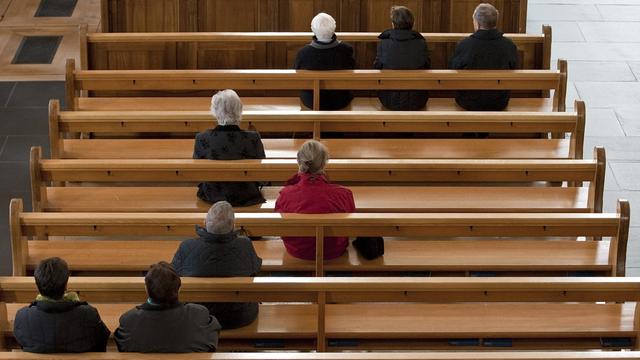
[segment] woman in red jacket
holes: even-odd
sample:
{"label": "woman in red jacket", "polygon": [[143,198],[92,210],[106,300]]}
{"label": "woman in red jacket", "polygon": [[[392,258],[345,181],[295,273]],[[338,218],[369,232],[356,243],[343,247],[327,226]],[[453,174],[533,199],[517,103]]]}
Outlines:
{"label": "woman in red jacket", "polygon": [[[344,187],[329,183],[324,171],[325,166],[329,157],[326,147],[318,141],[311,140],[304,143],[297,154],[297,160],[299,167],[299,172],[287,181],[286,185],[281,191],[275,205],[275,210],[282,213],[305,213],[312,214],[335,213],[349,213],[355,211],[354,199],[351,191]],[[311,237],[283,237],[284,244],[288,253],[295,257],[308,260],[315,260],[315,239]],[[324,241],[324,259],[333,259],[343,254],[349,244],[348,237],[326,237]]]}

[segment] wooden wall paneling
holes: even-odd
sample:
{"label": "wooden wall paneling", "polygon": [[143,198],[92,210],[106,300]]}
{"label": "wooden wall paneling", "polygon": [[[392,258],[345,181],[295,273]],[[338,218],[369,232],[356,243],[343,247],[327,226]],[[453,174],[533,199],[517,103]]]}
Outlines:
{"label": "wooden wall paneling", "polygon": [[346,31],[341,29],[342,24],[343,24],[339,5],[342,1],[338,0],[298,0],[294,1],[288,0],[280,0],[279,23],[279,31],[283,31],[306,32],[310,31],[310,25],[311,21],[315,15],[321,12],[328,13],[336,19],[336,31]]}
{"label": "wooden wall paneling", "polygon": [[447,0],[432,0],[428,1],[424,1],[421,8],[421,12],[415,14],[416,17],[420,17],[421,21],[420,20],[421,27],[416,29],[421,32],[439,32],[446,27],[443,26],[443,20],[448,19],[448,13],[442,13],[449,8],[444,4]]}
{"label": "wooden wall paneling", "polygon": [[362,14],[362,22],[361,31],[381,32],[392,27],[390,19],[390,10],[392,5],[401,5],[410,8],[414,14],[415,18],[414,29],[422,29],[422,17],[418,15],[422,13],[422,5],[424,1],[418,0],[363,0],[365,10]]}
{"label": "wooden wall paneling", "polygon": [[256,31],[269,32],[275,32],[279,31],[280,27],[279,21],[281,20],[279,16],[280,12],[279,0],[258,0],[259,5],[258,20],[258,26]]}
{"label": "wooden wall paneling", "polygon": [[222,31],[232,32],[237,31],[251,32],[255,31],[259,31],[259,23],[260,9],[259,0],[235,0],[231,1],[225,0],[200,0],[198,4],[199,27],[199,31],[211,32]]}
{"label": "wooden wall paneling", "polygon": [[362,0],[340,0],[339,3],[339,12],[337,15],[337,25],[338,31],[349,32],[355,32],[362,31]]}
{"label": "wooden wall paneling", "polygon": [[200,24],[200,20],[198,14],[198,4],[199,0],[180,0],[178,6],[179,22],[178,26],[180,32],[195,32],[204,31],[199,28]]}
{"label": "wooden wall paneling", "polygon": [[200,44],[199,42],[179,42],[176,46],[177,55],[176,59],[176,63],[177,69],[198,69],[198,48]]}
{"label": "wooden wall paneling", "polygon": [[266,43],[248,42],[228,43],[214,42],[208,43],[199,43],[197,50],[197,69],[261,69],[266,68],[267,61],[266,52]]}

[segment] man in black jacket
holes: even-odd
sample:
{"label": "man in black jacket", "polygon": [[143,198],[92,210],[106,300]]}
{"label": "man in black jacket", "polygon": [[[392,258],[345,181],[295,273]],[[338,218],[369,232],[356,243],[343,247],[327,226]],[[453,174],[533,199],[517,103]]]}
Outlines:
{"label": "man in black jacket", "polygon": [[[313,18],[311,25],[311,29],[314,34],[313,41],[298,51],[294,64],[294,69],[317,70],[330,70],[351,69],[355,69],[355,60],[353,57],[353,50],[352,46],[337,39],[335,33],[336,23],[332,16],[325,13],[320,13]],[[324,90],[320,92],[320,110],[339,110],[349,105],[353,97],[351,92],[347,90]],[[313,91],[308,90],[300,91],[300,99],[305,106],[311,109],[313,108]]]}
{"label": "man in black jacket", "polygon": [[149,298],[145,303],[132,309],[120,317],[120,324],[115,333],[115,339],[119,352],[168,353],[213,352],[217,348],[220,326],[217,320],[209,314],[209,310],[201,305],[179,303],[178,296],[181,281],[180,277],[170,264],[164,262],[160,262],[151,266],[145,277],[145,284]]}
{"label": "man in black jacket", "polygon": [[[513,42],[496,29],[498,18],[498,12],[496,8],[489,4],[484,3],[477,6],[473,15],[473,20],[475,31],[471,36],[463,40],[456,46],[454,54],[449,63],[451,69],[487,69],[500,70],[515,69],[517,65],[517,48]],[[510,91],[475,90],[473,91],[458,91],[456,95],[456,101],[463,109],[474,111],[497,111],[505,109],[509,103]]]}
{"label": "man in black jacket", "polygon": [[[379,35],[380,42],[377,47],[377,55],[373,66],[378,69],[394,69],[405,70],[428,69],[430,65],[430,60],[428,55],[427,44],[424,38],[419,32],[412,30],[415,18],[409,8],[402,6],[392,6],[390,15],[393,28],[386,30]],[[384,107],[391,110],[403,110],[408,111],[419,110],[425,107],[428,99],[428,92],[424,90],[388,90],[379,92],[379,99]]]}
{"label": "man in black jacket", "polygon": [[34,275],[39,294],[33,304],[19,310],[16,315],[14,325],[14,334],[24,351],[40,353],[67,353],[90,352],[104,352],[110,332],[102,321],[96,309],[85,302],[79,300],[78,295],[73,292],[66,292],[69,273],[67,263],[62,259],[54,257],[42,261],[36,269]]}

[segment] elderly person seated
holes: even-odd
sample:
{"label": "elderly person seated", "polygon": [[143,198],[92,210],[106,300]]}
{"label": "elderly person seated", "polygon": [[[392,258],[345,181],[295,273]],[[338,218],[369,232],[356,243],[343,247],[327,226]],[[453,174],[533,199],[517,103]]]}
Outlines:
{"label": "elderly person seated", "polygon": [[[449,65],[451,69],[480,69],[507,70],[516,68],[518,60],[517,47],[510,39],[504,37],[502,32],[496,29],[499,14],[496,8],[491,4],[483,3],[477,6],[473,14],[474,33],[457,44]],[[498,111],[507,108],[511,92],[500,90],[468,90],[466,91],[458,91],[456,95],[456,103],[466,110],[475,111]]]}
{"label": "elderly person seated", "polygon": [[[319,13],[313,19],[311,23],[311,29],[314,34],[313,41],[298,51],[294,64],[294,69],[319,70],[330,70],[351,69],[355,69],[355,61],[353,57],[353,50],[352,46],[337,39],[335,33],[336,23],[332,16],[325,13]],[[320,93],[320,110],[338,110],[348,106],[353,98],[352,92],[345,90],[322,90]],[[300,98],[303,104],[308,108],[313,109],[313,91],[305,90],[300,92]]]}
{"label": "elderly person seated", "polygon": [[[377,55],[373,66],[378,69],[392,69],[405,70],[426,69],[430,68],[430,60],[427,51],[427,44],[424,38],[420,33],[413,30],[414,16],[409,8],[402,6],[392,6],[390,16],[393,28],[384,31],[378,37],[380,41],[377,47]],[[428,92],[424,90],[387,90],[379,92],[379,99],[384,107],[391,110],[405,110],[410,111],[424,108],[428,99]]]}
{"label": "elderly person seated", "polygon": [[[218,123],[216,127],[197,134],[195,141],[193,159],[227,160],[256,159],[261,159],[265,158],[264,148],[259,134],[255,131],[243,131],[239,126],[242,116],[243,105],[237,93],[232,90],[224,90],[213,95],[211,103],[211,110]],[[266,202],[260,191],[260,184],[255,182],[205,182],[199,184],[197,196],[201,199],[211,203],[223,200],[227,201],[234,206],[247,206]]]}
{"label": "elderly person seated", "polygon": [[163,261],[151,266],[145,277],[145,282],[148,298],[146,302],[128,311],[120,317],[120,323],[114,335],[118,350],[122,352],[168,353],[213,352],[217,348],[220,326],[215,317],[211,316],[207,308],[201,305],[180,303],[178,295],[181,284],[180,276],[170,264]]}
{"label": "elderly person seated", "polygon": [[39,292],[34,302],[18,311],[15,316],[14,327],[14,336],[25,352],[49,353],[105,352],[110,332],[101,319],[97,310],[86,302],[80,300],[76,292],[67,292],[69,273],[68,264],[62,258],[52,257],[41,261],[35,270],[34,275],[36,285]]}
{"label": "elderly person seated", "polygon": [[[176,270],[181,276],[210,277],[253,276],[260,271],[262,260],[257,255],[250,239],[239,235],[234,229],[234,212],[232,207],[227,201],[220,201],[211,206],[205,218],[205,228],[196,227],[197,238],[187,240],[181,243],[173,259],[172,263]],[[258,303],[235,303],[211,303],[201,304],[208,308],[211,314],[216,317],[223,329],[227,329],[241,327],[249,324],[257,318],[258,312]]]}
{"label": "elderly person seated", "polygon": [[[318,141],[311,140],[304,143],[297,154],[297,160],[299,167],[299,172],[287,181],[286,185],[281,191],[275,205],[275,210],[281,213],[305,213],[312,214],[335,213],[347,213],[355,211],[355,202],[351,191],[347,188],[334,184],[329,183],[324,170],[329,157],[326,147]],[[315,237],[283,237],[284,244],[288,253],[297,258],[309,260],[315,260]],[[324,259],[332,259],[338,257],[344,253],[349,243],[347,237],[326,237],[324,241]]]}

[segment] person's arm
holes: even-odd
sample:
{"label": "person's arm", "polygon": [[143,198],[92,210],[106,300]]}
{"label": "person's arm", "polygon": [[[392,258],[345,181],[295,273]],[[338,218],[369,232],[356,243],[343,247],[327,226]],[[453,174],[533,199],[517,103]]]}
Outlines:
{"label": "person's arm", "polygon": [[95,348],[91,351],[98,352],[106,352],[106,348],[109,338],[111,332],[104,323],[101,318],[98,312],[95,308],[91,307],[94,313],[96,323],[95,328],[94,337],[95,335]]}
{"label": "person's arm", "polygon": [[192,158],[195,159],[206,159],[207,155],[205,147],[206,141],[200,134],[197,134],[194,143],[194,150]]}
{"label": "person's arm", "polygon": [[353,48],[350,44],[349,47],[349,63],[350,69],[355,69],[356,67],[356,62],[353,53]]}
{"label": "person's arm", "polygon": [[510,53],[510,55],[509,68],[512,69],[512,70],[517,68],[518,64],[518,52],[517,47],[516,45],[512,43],[512,50]]}
{"label": "person's arm", "polygon": [[424,69],[430,69],[431,67],[431,62],[430,55],[427,42],[426,43],[426,39],[424,42],[424,48],[425,60]]}
{"label": "person's arm", "polygon": [[377,50],[376,57],[374,61],[374,65],[373,65],[375,69],[382,69],[383,67],[382,59],[383,57],[382,41],[379,41],[377,45]]}
{"label": "person's arm", "polygon": [[174,256],[171,262],[172,267],[173,266],[177,273],[181,274],[183,271],[183,257],[182,255],[183,251],[182,247],[183,249],[182,242],[174,255]]}
{"label": "person's arm", "polygon": [[455,48],[454,53],[451,58],[449,62],[449,68],[452,69],[462,69],[466,67],[465,60],[464,62],[463,55],[462,44],[458,43]]}

